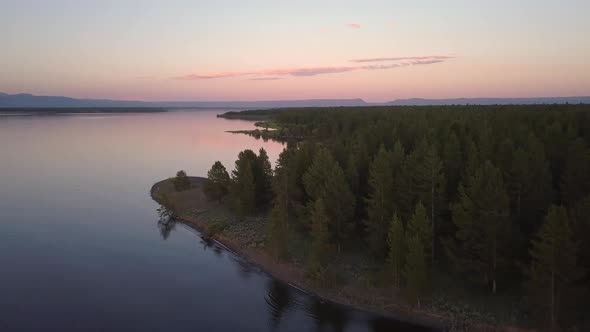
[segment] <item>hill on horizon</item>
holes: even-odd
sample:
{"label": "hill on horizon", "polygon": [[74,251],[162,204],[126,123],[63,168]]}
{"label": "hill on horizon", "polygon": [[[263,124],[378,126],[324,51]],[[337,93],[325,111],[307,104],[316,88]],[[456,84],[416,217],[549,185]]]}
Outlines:
{"label": "hill on horizon", "polygon": [[91,107],[143,107],[176,108],[284,108],[319,107],[360,106],[417,106],[440,105],[465,105],[469,104],[486,105],[533,104],[563,104],[567,103],[576,104],[582,103],[590,105],[590,96],[556,97],[508,98],[459,98],[437,99],[419,98],[399,99],[383,103],[369,103],[360,98],[352,99],[323,99],[289,100],[236,101],[156,101],[152,102],[144,101],[74,98],[62,96],[39,96],[27,93],[11,94],[0,92],[0,108],[68,108]]}

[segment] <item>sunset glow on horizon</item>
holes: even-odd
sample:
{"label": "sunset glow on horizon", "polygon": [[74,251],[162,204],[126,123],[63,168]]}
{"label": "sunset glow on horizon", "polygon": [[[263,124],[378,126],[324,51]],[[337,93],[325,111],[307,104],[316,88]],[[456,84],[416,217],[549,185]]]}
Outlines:
{"label": "sunset glow on horizon", "polygon": [[590,95],[590,21],[586,17],[590,9],[590,2],[579,0],[551,1],[438,1],[434,0],[414,1],[240,1],[114,1],[30,1],[0,0],[0,92],[78,97],[157,101],[205,101],[337,98],[362,98],[368,101],[386,101],[401,98],[509,97],[577,96]]}

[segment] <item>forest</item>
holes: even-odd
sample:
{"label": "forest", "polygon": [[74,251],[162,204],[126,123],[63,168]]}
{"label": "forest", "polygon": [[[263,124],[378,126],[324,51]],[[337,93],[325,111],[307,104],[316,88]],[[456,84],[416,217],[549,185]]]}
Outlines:
{"label": "forest", "polygon": [[354,253],[378,264],[380,275],[385,275],[382,287],[398,289],[416,306],[425,305],[443,286],[437,281],[446,276],[459,286],[468,285],[493,297],[508,293],[523,305],[523,317],[529,325],[551,329],[588,327],[590,275],[590,105],[567,105],[385,107],[353,107],[294,109],[232,112],[231,118],[264,118],[272,126],[264,125],[264,136],[288,142],[273,168],[265,151],[242,150],[231,174],[217,161],[209,171],[206,189],[207,197],[232,207],[239,216],[267,215],[267,248],[277,260],[290,260],[294,253],[288,244],[295,238],[305,238],[306,265],[311,277],[329,284],[334,280],[333,257]]}

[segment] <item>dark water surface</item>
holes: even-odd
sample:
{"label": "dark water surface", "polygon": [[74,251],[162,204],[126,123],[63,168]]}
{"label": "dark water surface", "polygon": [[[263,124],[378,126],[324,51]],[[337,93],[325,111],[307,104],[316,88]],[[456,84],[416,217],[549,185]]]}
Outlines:
{"label": "dark water surface", "polygon": [[149,198],[149,189],[154,182],[173,175],[180,169],[185,169],[189,175],[204,175],[214,161],[219,160],[231,170],[238,152],[246,148],[258,149],[264,146],[273,162],[283,148],[279,143],[258,141],[248,136],[224,133],[228,130],[252,128],[251,122],[217,119],[213,111],[149,114],[33,116],[0,116],[0,331],[427,331],[422,328],[339,306],[327,304],[272,279],[229,252],[213,244],[204,242],[194,230],[178,224],[165,240],[157,227],[156,204]]}

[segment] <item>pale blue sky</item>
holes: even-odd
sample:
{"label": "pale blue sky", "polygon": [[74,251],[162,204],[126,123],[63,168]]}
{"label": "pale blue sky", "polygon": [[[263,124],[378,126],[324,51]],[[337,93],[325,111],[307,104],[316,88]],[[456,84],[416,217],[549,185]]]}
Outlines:
{"label": "pale blue sky", "polygon": [[[156,1],[26,1],[0,0],[0,91],[108,98],[207,100],[358,97],[370,100],[384,100],[407,97],[542,96],[590,94],[590,1],[435,1]],[[392,61],[371,64],[388,65],[387,69],[359,68],[349,61],[356,58],[428,57],[438,55],[449,56],[445,60],[419,65],[411,61],[400,67],[391,68]],[[313,76],[297,76],[292,70],[312,68]],[[354,23],[361,28],[347,26]]]}

